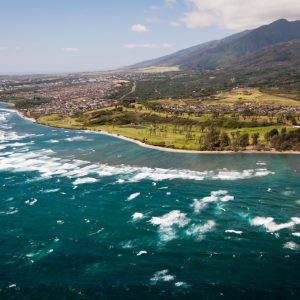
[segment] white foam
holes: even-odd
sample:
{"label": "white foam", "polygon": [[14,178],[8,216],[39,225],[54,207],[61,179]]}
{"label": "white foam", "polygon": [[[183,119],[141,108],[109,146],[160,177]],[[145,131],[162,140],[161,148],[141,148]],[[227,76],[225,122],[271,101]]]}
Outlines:
{"label": "white foam", "polygon": [[299,245],[294,242],[291,241],[286,243],[283,245],[284,250],[285,249],[296,250],[300,249],[300,245]]}
{"label": "white foam", "polygon": [[129,241],[123,242],[121,244],[122,248],[125,249],[132,249],[134,246],[133,242],[130,240]]}
{"label": "white foam", "polygon": [[130,195],[127,199],[129,201],[131,201],[140,196],[141,193],[139,192],[135,193],[134,193]]}
{"label": "white foam", "polygon": [[88,137],[80,136],[74,136],[76,137],[67,138],[64,140],[71,142],[78,142],[87,141],[91,141],[93,140],[86,138]]}
{"label": "white foam", "polygon": [[275,173],[270,171],[266,169],[255,169],[243,170],[242,172],[234,171],[229,171],[226,169],[224,169],[224,170],[213,176],[212,177],[213,179],[228,180],[234,180],[249,179],[257,177],[262,177],[270,175],[274,175]]}
{"label": "white foam", "polygon": [[7,121],[9,116],[10,116],[10,114],[6,112],[1,112],[0,115],[0,122],[3,123]]}
{"label": "white foam", "polygon": [[219,199],[223,202],[226,202],[234,200],[234,196],[226,195],[228,196],[221,197],[221,199]]}
{"label": "white foam", "polygon": [[132,217],[133,220],[139,220],[143,218],[145,216],[141,213],[139,213],[137,212],[133,214]]}
{"label": "white foam", "polygon": [[14,207],[10,207],[8,211],[4,212],[2,212],[4,211],[0,212],[0,214],[13,215],[18,213],[20,211],[18,209]]}
{"label": "white foam", "polygon": [[46,142],[52,144],[59,143],[59,141],[57,140],[52,139]]}
{"label": "white foam", "polygon": [[300,232],[296,232],[294,233],[291,234],[296,237],[300,237]]}
{"label": "white foam", "polygon": [[278,224],[277,225],[274,221],[274,218],[270,217],[257,217],[251,220],[251,225],[256,226],[262,226],[266,228],[268,232],[274,232],[279,231],[285,229],[291,228],[298,224],[300,224],[300,218],[296,218],[298,217],[291,218],[291,221],[286,223]]}
{"label": "white foam", "polygon": [[161,271],[156,272],[150,280],[153,284],[155,284],[160,281],[167,282],[174,281],[176,276],[170,275],[168,270],[163,270]]}
{"label": "white foam", "polygon": [[74,181],[73,184],[73,185],[77,186],[75,185],[88,184],[97,182],[97,179],[88,177],[84,177],[86,178],[79,178]]}
{"label": "white foam", "polygon": [[147,251],[139,251],[141,252],[137,253],[137,256],[146,255],[147,253]]}
{"label": "white foam", "polygon": [[60,190],[58,187],[57,189],[53,189],[43,190],[42,193],[53,193],[61,191]]}
{"label": "white foam", "polygon": [[38,200],[36,199],[31,199],[33,200],[29,200],[25,201],[26,204],[30,206],[32,206],[36,204]]}
{"label": "white foam", "polygon": [[21,140],[25,138],[34,136],[35,135],[29,134],[18,135],[16,132],[8,131],[4,131],[0,130],[0,143],[6,142],[9,141],[9,142],[12,141]]}
{"label": "white foam", "polygon": [[190,285],[184,282],[177,282],[176,281],[175,286],[179,288],[179,287],[184,288],[189,288],[190,286]]}
{"label": "white foam", "polygon": [[294,191],[288,190],[289,191],[285,191],[281,193],[283,195],[287,197],[294,195],[296,193]]}
{"label": "white foam", "polygon": [[237,234],[238,235],[242,235],[243,233],[243,231],[231,230],[227,230],[224,232],[228,233]]}
{"label": "white foam", "polygon": [[177,230],[177,228],[182,228],[189,224],[190,220],[191,219],[187,218],[186,214],[182,213],[178,210],[174,210],[160,217],[152,217],[152,218],[149,222],[154,225],[159,227],[159,233],[162,241],[167,242],[172,240],[176,238]]}
{"label": "white foam", "polygon": [[[228,171],[206,171],[202,172],[189,170],[176,170],[142,167],[135,167],[123,165],[115,166],[111,166],[104,164],[90,164],[92,163],[76,160],[67,160],[52,156],[55,154],[52,150],[38,150],[40,151],[19,152],[0,154],[0,170],[9,170],[15,172],[39,172],[43,178],[46,178],[54,176],[65,176],[71,178],[87,177],[94,174],[100,177],[117,176],[122,176],[117,183],[132,182],[137,182],[143,180],[151,180],[152,182],[164,180],[172,180],[176,179],[189,180],[214,180],[218,179],[225,180],[243,179],[241,172],[234,172],[239,175],[232,177],[232,172]],[[255,170],[249,171],[252,177],[257,175]],[[217,197],[218,195],[213,194],[211,195]]]}
{"label": "white foam", "polygon": [[197,240],[203,240],[205,237],[206,233],[213,231],[215,229],[216,225],[215,221],[211,220],[208,221],[208,222],[202,225],[196,224],[192,224],[192,225],[186,232],[186,234],[193,237]]}
{"label": "white foam", "polygon": [[230,195],[228,195],[228,191],[224,190],[218,190],[220,191],[215,191],[211,192],[211,195],[203,198],[199,200],[198,199],[194,199],[193,204],[191,205],[194,209],[195,213],[198,213],[210,203],[212,202],[216,202],[220,201],[222,202],[226,202],[234,200],[234,197]]}
{"label": "white foam", "polygon": [[[100,229],[96,231],[89,234],[89,236],[97,235],[97,234],[101,233],[104,229],[105,228],[100,228]],[[90,223],[88,222],[86,221],[86,223]]]}

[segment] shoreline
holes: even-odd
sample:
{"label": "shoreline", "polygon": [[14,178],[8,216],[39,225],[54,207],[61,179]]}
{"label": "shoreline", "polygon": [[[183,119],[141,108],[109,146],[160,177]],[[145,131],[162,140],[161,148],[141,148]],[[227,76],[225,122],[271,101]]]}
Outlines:
{"label": "shoreline", "polygon": [[62,127],[56,126],[46,125],[38,122],[36,119],[26,116],[26,114],[12,107],[13,108],[4,108],[4,110],[13,111],[17,113],[21,117],[26,120],[31,122],[37,124],[51,128],[56,128],[68,130],[72,130],[99,134],[109,136],[133,143],[141,147],[159,151],[174,153],[191,154],[228,154],[226,155],[233,154],[267,154],[288,155],[300,155],[300,151],[271,151],[273,150],[265,151],[252,150],[238,151],[205,151],[195,150],[175,149],[147,144],[135,139],[127,137],[117,134],[107,132],[102,130],[80,129]]}

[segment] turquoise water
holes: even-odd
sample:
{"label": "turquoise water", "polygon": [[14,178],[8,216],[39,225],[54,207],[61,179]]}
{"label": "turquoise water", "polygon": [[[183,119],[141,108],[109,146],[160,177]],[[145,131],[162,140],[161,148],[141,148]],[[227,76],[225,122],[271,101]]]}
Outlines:
{"label": "turquoise water", "polygon": [[298,155],[211,155],[168,153],[140,147],[132,143],[104,135],[43,127],[20,118],[16,113],[5,110],[3,104],[0,113],[0,197],[0,299],[248,299],[299,299],[300,293],[300,176],[300,160]]}

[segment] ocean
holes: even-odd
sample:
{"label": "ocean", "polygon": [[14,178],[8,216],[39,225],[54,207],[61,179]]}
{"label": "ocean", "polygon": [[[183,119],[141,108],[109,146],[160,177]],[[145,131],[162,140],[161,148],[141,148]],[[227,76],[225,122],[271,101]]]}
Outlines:
{"label": "ocean", "polygon": [[196,154],[164,152],[139,146],[133,143],[101,134],[45,127],[23,119],[15,112],[5,109],[5,104],[0,105],[0,299],[300,299],[300,155],[248,154]]}

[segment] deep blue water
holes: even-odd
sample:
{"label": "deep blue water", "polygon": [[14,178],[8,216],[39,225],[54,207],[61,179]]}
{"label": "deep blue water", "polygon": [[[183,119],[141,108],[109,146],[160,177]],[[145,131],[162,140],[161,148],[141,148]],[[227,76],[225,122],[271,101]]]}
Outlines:
{"label": "deep blue water", "polygon": [[259,299],[300,299],[300,155],[262,155],[253,154],[211,155],[168,153],[140,147],[132,143],[104,135],[44,127],[23,119],[13,112],[4,110],[2,104],[0,113],[0,299]]}

